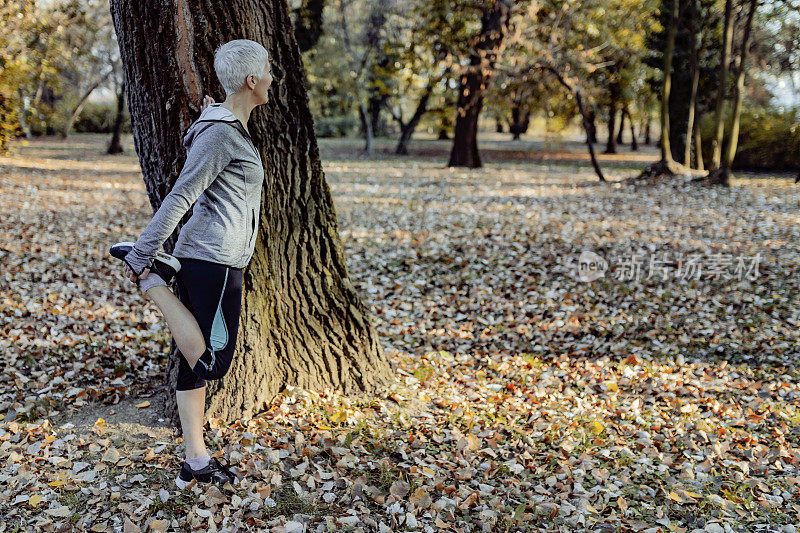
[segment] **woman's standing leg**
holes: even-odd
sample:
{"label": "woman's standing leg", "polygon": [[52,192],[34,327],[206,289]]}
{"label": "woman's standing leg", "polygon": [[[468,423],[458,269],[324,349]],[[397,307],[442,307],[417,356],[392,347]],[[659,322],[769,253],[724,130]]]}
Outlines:
{"label": "woman's standing leg", "polygon": [[236,477],[216,459],[212,460],[206,449],[203,436],[206,379],[221,379],[229,368],[236,343],[242,295],[242,270],[202,260],[179,258],[182,266],[176,277],[175,294],[166,286],[152,287],[145,292],[159,306],[173,334],[179,353],[176,396],[184,439],[186,460],[175,483],[182,489],[193,479],[213,480],[219,483],[236,482]]}
{"label": "woman's standing leg", "polygon": [[[221,379],[229,368],[236,344],[242,292],[242,271],[224,265],[196,259],[181,259],[182,267],[176,278],[176,291],[179,299],[195,318],[202,333],[205,350],[200,356],[191,358],[180,357],[176,393],[185,442],[186,465],[193,471],[201,470],[212,462],[205,448],[203,436],[206,379]],[[231,473],[215,463],[217,480],[222,482],[236,479]],[[182,469],[182,474],[176,482],[190,480],[192,476],[190,471]]]}
{"label": "woman's standing leg", "polygon": [[191,370],[206,348],[205,337],[197,321],[197,310],[193,304],[190,296],[190,292],[185,283],[196,283],[198,274],[193,271],[197,269],[197,262],[180,259],[182,266],[175,283],[177,298],[184,309],[191,314],[193,324],[197,329],[202,341],[203,352],[193,351],[188,358],[177,343],[179,359],[178,377],[176,389],[176,400],[184,441],[184,452],[186,461],[195,469],[199,469],[205,466],[210,459],[204,442],[203,431],[205,408],[206,384],[205,380],[195,375]]}
{"label": "woman's standing leg", "polygon": [[177,404],[184,438],[185,456],[187,460],[204,457],[207,453],[203,435],[204,413],[205,404],[206,386],[205,385],[196,389],[176,391]]}
{"label": "woman's standing leg", "polygon": [[[180,363],[192,368],[206,348],[203,334],[193,313],[184,303],[191,305],[187,298],[179,299],[167,286],[161,285],[150,288],[145,293],[158,307],[165,319],[179,351],[182,355]],[[179,384],[188,387],[198,387],[185,390],[176,390],[176,400],[183,433],[186,460],[204,457],[207,453],[203,436],[203,430],[206,386],[203,381],[198,388],[199,383]],[[185,375],[186,368],[182,369]]]}

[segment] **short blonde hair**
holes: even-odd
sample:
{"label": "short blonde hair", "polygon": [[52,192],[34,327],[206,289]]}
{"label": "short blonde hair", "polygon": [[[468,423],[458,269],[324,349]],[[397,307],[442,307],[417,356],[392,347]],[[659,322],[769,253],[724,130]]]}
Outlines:
{"label": "short blonde hair", "polygon": [[227,95],[240,91],[243,87],[248,76],[252,75],[259,79],[262,77],[264,68],[269,64],[269,55],[266,49],[260,43],[246,39],[236,39],[228,42],[218,47],[214,53],[214,70]]}

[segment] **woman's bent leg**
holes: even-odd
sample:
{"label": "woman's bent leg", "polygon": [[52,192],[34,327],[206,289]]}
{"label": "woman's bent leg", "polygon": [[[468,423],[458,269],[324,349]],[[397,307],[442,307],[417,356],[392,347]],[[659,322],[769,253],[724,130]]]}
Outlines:
{"label": "woman's bent leg", "polygon": [[205,350],[196,358],[186,357],[187,365],[179,367],[179,377],[182,372],[187,375],[186,381],[190,381],[189,375],[198,380],[196,385],[185,388],[195,388],[201,386],[209,379],[214,380],[221,379],[227,372],[231,364],[236,344],[242,301],[242,270],[200,260],[182,260],[183,266],[178,275],[178,292],[181,301],[185,302],[195,317],[203,336]]}
{"label": "woman's bent leg", "polygon": [[193,366],[206,349],[203,334],[194,315],[167,286],[156,286],[145,292],[157,305],[165,319],[179,351],[187,358],[189,365]]}

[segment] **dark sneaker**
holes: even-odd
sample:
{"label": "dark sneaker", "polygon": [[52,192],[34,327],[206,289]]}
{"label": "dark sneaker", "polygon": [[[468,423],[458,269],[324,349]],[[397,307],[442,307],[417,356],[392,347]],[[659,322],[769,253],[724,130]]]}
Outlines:
{"label": "dark sneaker", "polygon": [[220,463],[216,457],[212,457],[208,465],[199,470],[195,471],[184,461],[179,476],[176,480],[176,484],[180,489],[184,489],[194,478],[200,482],[205,483],[213,482],[221,487],[228,483],[235,486],[239,482],[238,478],[225,466]]}
{"label": "dark sneaker", "polygon": [[[153,261],[151,271],[157,274],[169,285],[181,267],[179,260],[173,256],[165,253],[161,251],[157,251]],[[113,257],[124,260],[125,256],[128,254],[135,243],[133,242],[118,242],[111,247],[109,252]]]}

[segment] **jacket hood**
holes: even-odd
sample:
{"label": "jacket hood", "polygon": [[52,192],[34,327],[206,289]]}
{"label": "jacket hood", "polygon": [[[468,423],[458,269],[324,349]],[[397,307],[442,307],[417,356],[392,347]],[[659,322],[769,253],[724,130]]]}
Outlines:
{"label": "jacket hood", "polygon": [[205,124],[211,122],[223,122],[228,124],[240,131],[244,135],[249,138],[249,136],[241,123],[231,111],[222,106],[218,102],[210,105],[203,110],[197,120],[190,126],[185,135],[183,140],[184,146],[188,149],[197,134],[204,129]]}

